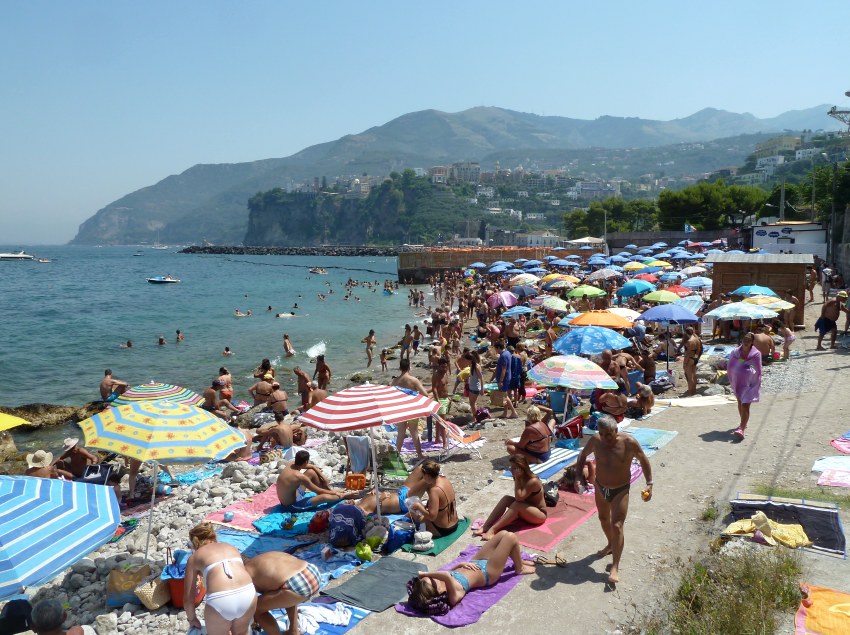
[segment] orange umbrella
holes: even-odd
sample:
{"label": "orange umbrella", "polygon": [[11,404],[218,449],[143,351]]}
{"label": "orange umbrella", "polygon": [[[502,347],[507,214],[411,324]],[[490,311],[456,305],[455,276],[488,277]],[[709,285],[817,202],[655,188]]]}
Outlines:
{"label": "orange umbrella", "polygon": [[606,310],[595,310],[585,312],[573,319],[568,323],[572,326],[597,326],[615,329],[622,328],[628,328],[633,326],[633,322],[619,315],[610,312]]}

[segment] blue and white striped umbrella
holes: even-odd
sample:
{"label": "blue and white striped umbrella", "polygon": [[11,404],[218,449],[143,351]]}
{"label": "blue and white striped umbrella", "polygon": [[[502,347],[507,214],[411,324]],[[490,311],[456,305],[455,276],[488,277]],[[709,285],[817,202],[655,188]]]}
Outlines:
{"label": "blue and white striped umbrella", "polygon": [[719,320],[753,320],[772,319],[777,317],[778,313],[760,306],[744,302],[733,303],[722,305],[704,315]]}
{"label": "blue and white striped umbrella", "polygon": [[0,476],[0,600],[21,593],[25,588],[46,582],[111,539],[120,521],[119,507],[112,487],[69,481],[21,476]]}
{"label": "blue and white striped umbrella", "polygon": [[531,307],[517,305],[509,309],[502,313],[502,317],[512,317],[520,315],[529,314],[534,312],[534,309],[530,308]]}
{"label": "blue and white striped umbrella", "polygon": [[700,289],[713,286],[713,280],[710,278],[698,276],[683,281],[681,284],[686,288],[693,289]]}

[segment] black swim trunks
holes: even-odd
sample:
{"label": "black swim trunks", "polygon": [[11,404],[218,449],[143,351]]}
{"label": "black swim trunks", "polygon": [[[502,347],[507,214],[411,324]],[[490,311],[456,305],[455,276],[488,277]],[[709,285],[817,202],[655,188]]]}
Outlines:
{"label": "black swim trunks", "polygon": [[595,486],[603,495],[606,501],[610,503],[621,493],[630,490],[631,482],[623,486],[615,488],[610,488],[603,486],[596,482]]}

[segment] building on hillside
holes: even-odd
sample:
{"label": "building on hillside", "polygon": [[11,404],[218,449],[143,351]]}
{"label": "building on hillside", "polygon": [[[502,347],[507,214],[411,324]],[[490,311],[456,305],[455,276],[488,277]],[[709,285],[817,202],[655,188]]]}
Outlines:
{"label": "building on hillside", "polygon": [[825,227],[820,223],[804,221],[780,221],[774,218],[762,218],[756,223],[745,229],[746,244],[772,254],[806,254],[817,255],[825,259],[827,244],[827,233]]}
{"label": "building on hillside", "polygon": [[785,157],[782,155],[773,155],[769,156],[758,158],[756,164],[756,170],[767,168],[774,168],[785,163]]}
{"label": "building on hillside", "polygon": [[450,165],[448,172],[448,181],[452,183],[466,183],[477,184],[480,180],[480,163],[467,161],[465,162],[455,162]]}
{"label": "building on hillside", "polygon": [[800,144],[800,137],[788,135],[782,135],[768,140],[768,141],[756,145],[754,154],[758,158],[767,157],[785,152],[794,152]]}
{"label": "building on hillside", "polygon": [[557,247],[560,237],[548,230],[542,230],[540,231],[534,231],[526,233],[517,233],[515,239],[515,245],[519,247],[535,247],[552,248]]}
{"label": "building on hillside", "polygon": [[810,159],[814,157],[819,156],[823,151],[823,149],[818,147],[813,147],[811,148],[797,149],[795,152],[795,160],[799,160]]}
{"label": "building on hillside", "polygon": [[578,197],[583,199],[598,200],[613,197],[617,195],[617,190],[609,185],[599,182],[582,181],[577,184],[578,192]]}
{"label": "building on hillside", "polygon": [[496,193],[494,187],[490,186],[478,186],[477,193],[479,196],[483,196],[487,198],[494,198]]}
{"label": "building on hillside", "polygon": [[414,171],[415,176],[420,177],[424,177],[428,175],[428,173],[424,168],[416,167],[411,169]]}
{"label": "building on hillside", "polygon": [[544,213],[534,212],[529,213],[525,213],[523,217],[526,221],[538,222],[542,222],[546,220],[546,216]]}
{"label": "building on hillside", "polygon": [[767,182],[767,172],[763,170],[761,171],[736,175],[734,182],[740,185],[755,185],[762,184]]}
{"label": "building on hillside", "polygon": [[449,169],[445,166],[432,166],[429,171],[429,176],[432,183],[437,184],[446,184],[448,180]]}

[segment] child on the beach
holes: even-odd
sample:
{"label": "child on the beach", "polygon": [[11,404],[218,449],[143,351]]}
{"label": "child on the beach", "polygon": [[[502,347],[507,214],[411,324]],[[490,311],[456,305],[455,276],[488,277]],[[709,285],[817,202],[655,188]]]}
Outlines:
{"label": "child on the beach", "polygon": [[778,320],[773,322],[774,332],[783,338],[783,360],[785,361],[789,359],[790,353],[790,346],[796,339],[796,337],[789,327]]}
{"label": "child on the beach", "polygon": [[388,353],[387,348],[381,350],[380,356],[381,370],[384,372],[388,371],[387,359]]}

